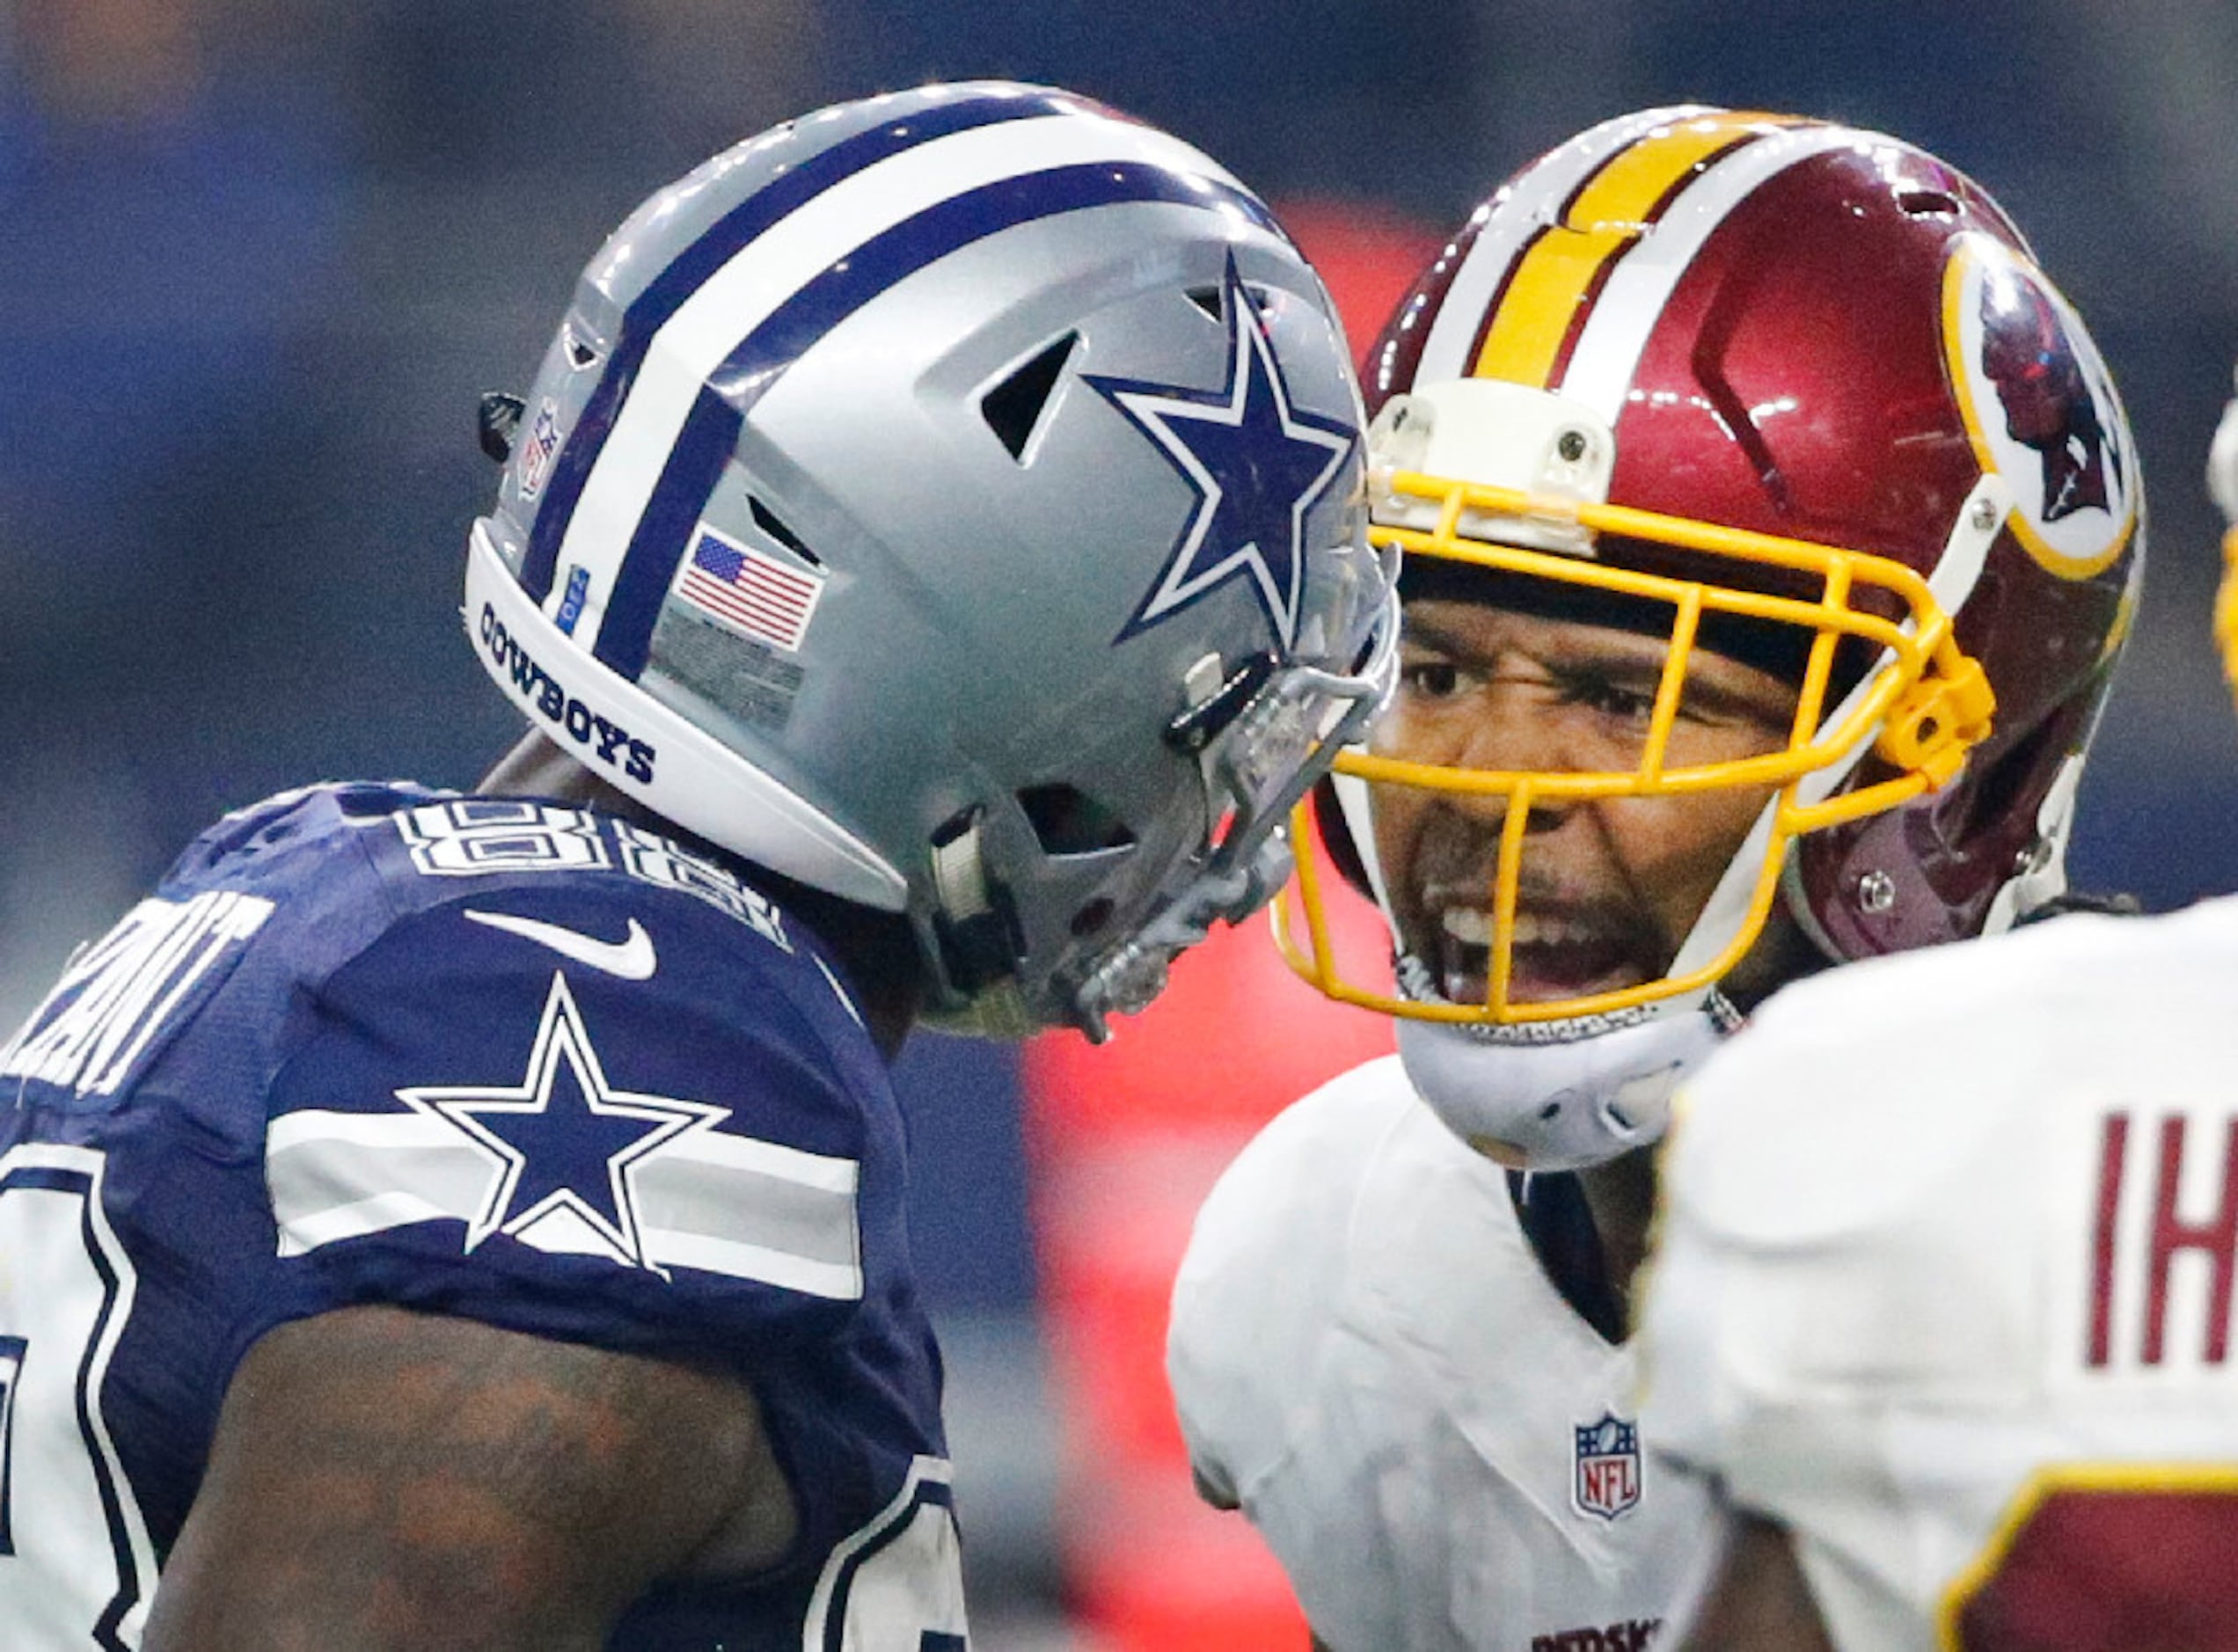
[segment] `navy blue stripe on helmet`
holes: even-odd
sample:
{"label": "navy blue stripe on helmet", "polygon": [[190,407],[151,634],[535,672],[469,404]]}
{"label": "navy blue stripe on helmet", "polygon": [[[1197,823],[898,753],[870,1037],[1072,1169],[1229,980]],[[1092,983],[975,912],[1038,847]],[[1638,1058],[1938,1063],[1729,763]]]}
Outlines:
{"label": "navy blue stripe on helmet", "polygon": [[583,488],[657,333],[702,285],[750,242],[831,186],[898,153],[962,131],[1012,121],[1066,112],[1080,106],[1059,95],[1012,93],[967,98],[921,109],[846,139],[809,157],[735,207],[673,261],[633,302],[624,314],[618,341],[552,471],[533,525],[519,577],[530,599],[542,603],[554,582],[559,552]]}
{"label": "navy blue stripe on helmet", "polygon": [[704,386],[634,531],[608,597],[595,654],[627,679],[635,680],[646,662],[655,623],[691,532],[735,444],[745,414],[796,359],[847,317],[913,274],[973,242],[1029,221],[1086,208],[1130,202],[1169,202],[1238,211],[1274,233],[1282,233],[1264,205],[1248,193],[1157,164],[1098,161],[1013,177],[948,199],[889,229],[808,282],[743,339]]}

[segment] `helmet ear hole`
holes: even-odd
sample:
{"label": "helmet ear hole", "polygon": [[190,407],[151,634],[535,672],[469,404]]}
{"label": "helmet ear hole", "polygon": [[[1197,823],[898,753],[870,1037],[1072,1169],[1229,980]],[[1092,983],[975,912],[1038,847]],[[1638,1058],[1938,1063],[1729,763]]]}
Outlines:
{"label": "helmet ear hole", "polygon": [[[2042,791],[2049,773],[2065,756],[2068,742],[2063,719],[2055,719],[2030,732],[1987,766],[1974,786],[1968,811],[1970,829],[1981,830],[2016,814],[2022,800]],[[2032,831],[2036,822],[2031,818],[2014,823]]]}
{"label": "helmet ear hole", "polygon": [[1015,796],[1034,831],[1044,854],[1053,858],[1082,855],[1131,847],[1138,841],[1131,829],[1115,813],[1067,782],[1020,789]]}
{"label": "helmet ear hole", "polygon": [[505,392],[489,391],[479,398],[477,421],[479,447],[486,457],[501,465],[510,458],[513,445],[526,405],[524,398]]}

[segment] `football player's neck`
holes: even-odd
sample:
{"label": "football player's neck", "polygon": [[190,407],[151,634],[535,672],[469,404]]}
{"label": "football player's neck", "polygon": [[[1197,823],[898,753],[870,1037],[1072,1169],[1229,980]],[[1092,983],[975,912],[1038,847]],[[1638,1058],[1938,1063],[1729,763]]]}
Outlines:
{"label": "football player's neck", "polygon": [[[1578,1182],[1585,1196],[1601,1246],[1608,1283],[1625,1310],[1627,1333],[1630,1322],[1631,1287],[1646,1252],[1655,1203],[1655,1151],[1646,1147],[1578,1173]],[[1775,904],[1759,942],[1720,984],[1734,1005],[1746,1014],[1782,985],[1827,967],[1829,961],[1781,904]]]}
{"label": "football player's neck", "polygon": [[596,776],[535,729],[523,734],[478,784],[474,790],[480,795],[520,798],[543,798],[581,803],[602,812],[639,820],[650,819],[649,813]]}
{"label": "football player's neck", "polygon": [[1646,1253],[1655,1201],[1655,1155],[1652,1148],[1642,1148],[1578,1173],[1578,1183],[1584,1195],[1601,1245],[1607,1283],[1623,1309],[1627,1336],[1632,1324],[1631,1287]]}
{"label": "football player's neck", "polygon": [[[867,1030],[889,1063],[895,1058],[919,1013],[922,983],[918,973],[916,944],[906,916],[879,911],[840,899],[750,863],[752,885],[821,939],[840,963]],[[590,771],[542,735],[531,729],[481,779],[475,791],[481,795],[540,798],[571,803],[634,822],[662,834],[698,845],[698,838]]]}

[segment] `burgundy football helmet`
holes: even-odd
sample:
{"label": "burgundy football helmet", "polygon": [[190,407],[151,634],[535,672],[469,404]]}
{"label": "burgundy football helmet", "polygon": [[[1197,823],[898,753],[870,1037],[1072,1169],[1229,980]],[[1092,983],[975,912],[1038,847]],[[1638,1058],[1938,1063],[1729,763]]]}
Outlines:
{"label": "burgundy football helmet", "polygon": [[[1509,1160],[1551,1166],[1599,1159],[1659,1132],[1673,1075],[1726,1012],[1714,991],[1781,903],[1828,958],[1852,959],[1993,932],[2060,895],[2074,788],[2142,570],[2142,493],[2127,420],[2097,348],[2000,206],[1964,173],[1893,137],[1796,118],[1687,107],[1647,111],[1600,124],[1521,172],[1474,213],[1402,302],[1368,359],[1372,536],[1407,554],[1403,587],[1669,635],[1661,676],[1641,698],[1637,761],[1601,770],[1499,771],[1400,761],[1367,748],[1339,761],[1342,821],[1321,810],[1335,859],[1384,904],[1401,954],[1396,989],[1363,979],[1335,954],[1310,874],[1287,897],[1276,925],[1294,966],[1333,995],[1400,1014],[1402,1053],[1427,1093],[1445,1051],[1576,1046],[1517,1100],[1493,1104],[1466,1060],[1463,1132]],[[1753,786],[1763,811],[1660,977],[1577,996],[1507,995],[1534,806],[1707,791]],[[1414,969],[1377,865],[1366,811],[1393,786],[1506,809],[1499,868],[1483,898],[1481,987],[1455,995],[1434,969]],[[1800,701],[1787,751],[1690,764],[1670,742],[1698,649],[1780,673]],[[1549,1086],[1592,1092],[1591,1103],[1549,1106]]]}

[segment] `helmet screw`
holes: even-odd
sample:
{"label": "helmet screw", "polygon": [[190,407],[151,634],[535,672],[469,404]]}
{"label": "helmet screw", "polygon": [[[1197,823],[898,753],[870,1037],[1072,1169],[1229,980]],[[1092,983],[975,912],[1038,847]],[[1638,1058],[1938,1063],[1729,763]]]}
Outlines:
{"label": "helmet screw", "polygon": [[1582,432],[1573,428],[1562,431],[1557,440],[1556,448],[1559,457],[1566,463],[1576,463],[1583,457],[1587,450],[1586,438]]}
{"label": "helmet screw", "polygon": [[1978,530],[1987,530],[1996,524],[1997,515],[1995,505],[1989,498],[1985,497],[1977,501],[1971,511],[1972,525]]}
{"label": "helmet screw", "polygon": [[1885,872],[1876,869],[1867,872],[1860,877],[1856,888],[1856,900],[1861,911],[1873,915],[1886,913],[1896,901],[1896,888],[1893,881]]}

